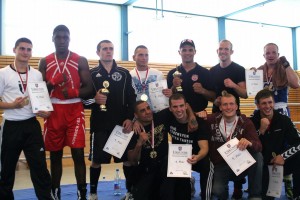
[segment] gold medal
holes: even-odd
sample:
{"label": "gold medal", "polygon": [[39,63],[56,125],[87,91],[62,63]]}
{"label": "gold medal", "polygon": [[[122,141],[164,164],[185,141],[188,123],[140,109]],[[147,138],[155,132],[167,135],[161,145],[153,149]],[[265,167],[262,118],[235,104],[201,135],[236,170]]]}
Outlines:
{"label": "gold medal", "polygon": [[146,94],[142,94],[141,97],[142,102],[143,101],[147,101],[148,100],[148,96]]}
{"label": "gold medal", "polygon": [[157,152],[153,150],[150,152],[150,158],[154,159],[155,158],[157,157]]}

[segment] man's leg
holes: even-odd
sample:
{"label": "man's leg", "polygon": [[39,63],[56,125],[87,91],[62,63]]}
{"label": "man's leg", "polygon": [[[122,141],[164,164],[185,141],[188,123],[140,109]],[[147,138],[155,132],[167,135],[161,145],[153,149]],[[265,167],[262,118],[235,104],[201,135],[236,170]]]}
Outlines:
{"label": "man's leg", "polygon": [[60,151],[50,151],[50,166],[51,176],[52,190],[52,194],[56,200],[59,199],[60,199],[60,192],[61,194],[60,187],[60,183],[62,175],[62,160],[63,150],[58,150]]}
{"label": "man's leg", "polygon": [[261,153],[260,152],[258,153],[251,153],[251,154],[256,161],[256,163],[251,166],[248,170],[248,178],[249,194],[249,198],[261,198],[262,190],[262,184],[263,166],[263,157]]}
{"label": "man's leg", "polygon": [[84,156],[84,149],[82,148],[73,148],[71,149],[72,157],[74,162],[75,176],[77,181],[78,195],[78,199],[83,200],[87,199],[86,198],[87,189],[86,188],[86,168]]}
{"label": "man's leg", "polygon": [[230,175],[233,173],[232,171],[226,163],[220,163],[222,164],[214,165],[213,187],[212,185],[212,195],[221,200],[227,200],[229,195],[228,192],[229,190],[228,183],[230,179]]}

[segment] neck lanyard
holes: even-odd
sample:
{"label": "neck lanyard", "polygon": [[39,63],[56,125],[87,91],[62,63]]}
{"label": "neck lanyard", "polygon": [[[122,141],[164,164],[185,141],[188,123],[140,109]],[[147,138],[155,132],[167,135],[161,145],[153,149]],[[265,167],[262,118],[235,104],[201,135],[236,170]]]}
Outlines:
{"label": "neck lanyard", "polygon": [[66,65],[68,61],[70,55],[70,51],[69,50],[67,57],[65,61],[64,66],[62,70],[63,71],[61,71],[59,63],[58,64],[56,53],[54,54],[56,63],[58,68],[58,71],[61,73],[63,73],[66,68]]}
{"label": "neck lanyard", "polygon": [[227,136],[227,132],[225,118],[224,120],[224,124],[225,134],[227,138],[226,140],[227,141],[229,141],[230,140],[235,128],[236,122],[237,122],[236,119],[235,119],[230,131],[230,133],[228,137]]}
{"label": "neck lanyard", "polygon": [[26,67],[26,80],[24,81],[21,76],[19,70],[18,72],[17,67],[15,61],[14,62],[14,67],[16,72],[17,72],[20,79],[23,91],[23,93],[25,93],[27,88],[28,78],[28,67]]}
{"label": "neck lanyard", "polygon": [[153,150],[155,146],[154,135],[154,123],[152,119],[151,130],[151,146]]}
{"label": "neck lanyard", "polygon": [[135,69],[136,73],[140,82],[142,86],[143,92],[145,92],[146,88],[146,83],[148,76],[149,68],[147,68],[145,80],[146,81],[142,82],[141,78],[137,69],[136,67]]}

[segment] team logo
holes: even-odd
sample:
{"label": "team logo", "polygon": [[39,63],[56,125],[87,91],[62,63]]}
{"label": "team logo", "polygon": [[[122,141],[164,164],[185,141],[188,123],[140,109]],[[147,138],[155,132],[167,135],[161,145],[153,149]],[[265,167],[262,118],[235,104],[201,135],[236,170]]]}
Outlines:
{"label": "team logo", "polygon": [[118,72],[114,72],[112,75],[112,79],[115,81],[120,81],[122,79],[122,75]]}
{"label": "team logo", "polygon": [[35,87],[38,88],[38,83],[37,84],[36,82]]}
{"label": "team logo", "polygon": [[226,145],[228,146],[226,147],[231,148],[231,145],[229,144]]}
{"label": "team logo", "polygon": [[178,149],[180,152],[182,150],[182,146],[179,146]]}
{"label": "team logo", "polygon": [[159,85],[159,83],[156,83],[155,86],[158,87]]}
{"label": "team logo", "polygon": [[197,74],[193,74],[191,78],[193,81],[197,81],[198,79],[198,75]]}
{"label": "team logo", "polygon": [[96,77],[102,77],[102,76],[99,72],[98,74],[97,72]]}

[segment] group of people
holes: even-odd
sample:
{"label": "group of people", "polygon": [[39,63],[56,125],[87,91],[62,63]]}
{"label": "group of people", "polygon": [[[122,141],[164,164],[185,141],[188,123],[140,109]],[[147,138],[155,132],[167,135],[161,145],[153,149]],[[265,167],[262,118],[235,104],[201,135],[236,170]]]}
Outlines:
{"label": "group of people", "polygon": [[[114,44],[108,40],[99,41],[96,52],[99,57],[99,65],[90,69],[86,58],[69,50],[70,30],[64,25],[59,25],[54,29],[52,39],[56,51],[41,59],[38,70],[29,66],[33,45],[29,39],[21,38],[17,40],[13,49],[15,56],[14,63],[0,69],[0,109],[4,110],[0,136],[0,199],[13,200],[13,189],[16,167],[21,151],[25,154],[37,198],[42,200],[53,199],[61,199],[60,183],[62,175],[63,147],[70,146],[78,190],[77,195],[79,200],[98,200],[97,188],[101,170],[101,164],[110,163],[113,156],[102,150],[116,124],[122,126],[124,133],[135,132],[124,154],[121,159],[114,157],[114,162],[122,162],[126,183],[127,193],[124,199],[168,199],[189,200],[195,192],[191,186],[195,180],[191,178],[167,178],[168,151],[169,133],[173,144],[189,144],[193,145],[192,156],[186,161],[192,165],[193,170],[200,173],[201,199],[228,199],[228,181],[235,181],[235,192],[232,199],[240,199],[243,179],[248,174],[249,199],[272,199],[266,195],[269,180],[268,165],[284,165],[284,175],[289,175],[289,181],[293,181],[291,198],[300,199],[300,155],[300,135],[289,117],[288,102],[288,88],[299,88],[299,78],[289,64],[285,57],[279,57],[278,46],[272,42],[264,47],[265,64],[258,68],[263,70],[265,84],[268,88],[257,93],[255,100],[257,107],[251,119],[240,113],[240,98],[247,98],[245,68],[230,60],[233,50],[232,42],[222,39],[217,50],[220,63],[208,70],[195,62],[196,47],[192,39],[185,39],[180,44],[178,52],[182,59],[182,63],[167,74],[167,87],[161,91],[169,100],[169,107],[158,111],[153,112],[153,104],[149,97],[149,84],[164,79],[162,72],[148,66],[149,54],[146,46],[140,45],[136,47],[133,57],[137,67],[130,71],[118,65],[114,59]],[[216,149],[234,137],[239,140],[238,147],[241,151],[247,149],[257,162],[237,177]],[[27,83],[37,81],[45,81],[47,85],[54,111],[39,111],[34,115],[28,94]],[[84,108],[91,109],[90,124],[90,182],[89,195],[87,194],[86,167],[84,156],[85,138]],[[45,151],[50,151],[50,174],[47,168]],[[45,118],[43,134],[36,116]],[[208,101],[213,102],[212,115],[206,113]]]}

